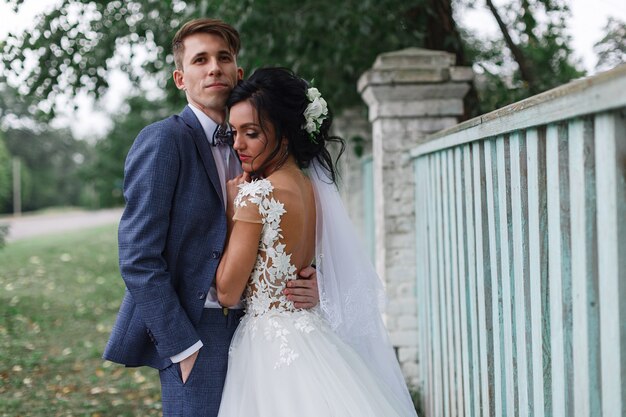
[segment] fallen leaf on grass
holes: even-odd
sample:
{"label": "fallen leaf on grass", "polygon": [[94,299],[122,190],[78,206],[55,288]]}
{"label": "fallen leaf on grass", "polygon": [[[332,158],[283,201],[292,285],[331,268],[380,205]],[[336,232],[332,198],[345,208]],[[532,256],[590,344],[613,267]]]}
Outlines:
{"label": "fallen leaf on grass", "polygon": [[135,382],[140,384],[146,381],[146,379],[139,371],[135,371],[133,374],[133,378]]}

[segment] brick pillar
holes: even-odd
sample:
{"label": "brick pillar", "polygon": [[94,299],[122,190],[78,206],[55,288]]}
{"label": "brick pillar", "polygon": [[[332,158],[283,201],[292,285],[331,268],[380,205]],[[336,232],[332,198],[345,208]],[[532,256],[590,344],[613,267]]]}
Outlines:
{"label": "brick pillar", "polygon": [[469,89],[469,82],[474,77],[471,68],[454,67],[455,58],[453,54],[416,48],[408,49],[382,54],[378,56],[372,68],[361,76],[358,83],[358,90],[369,109],[369,119],[372,124],[372,142],[374,181],[376,244],[376,268],[386,287],[389,302],[386,314],[386,319],[392,342],[398,348],[398,355],[405,377],[410,384],[416,385],[418,381],[418,330],[416,290],[414,172],[408,155],[411,149],[422,142],[427,135],[457,124],[457,117],[463,114],[463,98]]}

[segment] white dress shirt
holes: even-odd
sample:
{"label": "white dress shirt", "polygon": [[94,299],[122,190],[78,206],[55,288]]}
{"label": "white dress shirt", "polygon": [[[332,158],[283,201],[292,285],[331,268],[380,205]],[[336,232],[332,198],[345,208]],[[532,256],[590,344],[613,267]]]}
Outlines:
{"label": "white dress shirt", "polygon": [[[212,141],[213,135],[217,127],[217,123],[192,104],[188,104],[196,116],[204,131],[211,149],[220,181],[225,208],[226,208],[226,182],[240,174],[242,170],[237,157],[230,146],[212,146]],[[172,362],[177,363],[187,358],[200,349],[204,345],[199,341],[184,351],[170,358]],[[223,308],[219,303],[215,286],[211,286],[205,302],[204,308]],[[234,306],[230,309],[239,309],[243,308],[243,301]]]}

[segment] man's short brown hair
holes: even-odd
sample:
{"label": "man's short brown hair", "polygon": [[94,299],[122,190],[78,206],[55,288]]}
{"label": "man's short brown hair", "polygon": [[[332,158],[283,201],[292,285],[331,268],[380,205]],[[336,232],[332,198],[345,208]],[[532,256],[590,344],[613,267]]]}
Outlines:
{"label": "man's short brown hair", "polygon": [[183,42],[185,38],[193,34],[200,33],[206,33],[218,36],[224,40],[233,54],[237,56],[240,49],[240,39],[238,31],[230,25],[218,19],[206,18],[202,18],[192,20],[184,24],[176,33],[172,41],[172,48],[176,69],[182,70],[183,64],[184,46]]}

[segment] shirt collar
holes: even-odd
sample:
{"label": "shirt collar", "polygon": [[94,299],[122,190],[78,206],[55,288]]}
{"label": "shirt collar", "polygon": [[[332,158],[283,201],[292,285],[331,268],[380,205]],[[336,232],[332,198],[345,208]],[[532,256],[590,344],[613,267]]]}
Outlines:
{"label": "shirt collar", "polygon": [[196,116],[202,127],[208,140],[210,142],[214,132],[217,127],[217,123],[208,116],[198,108],[194,105],[190,103],[189,106]]}

